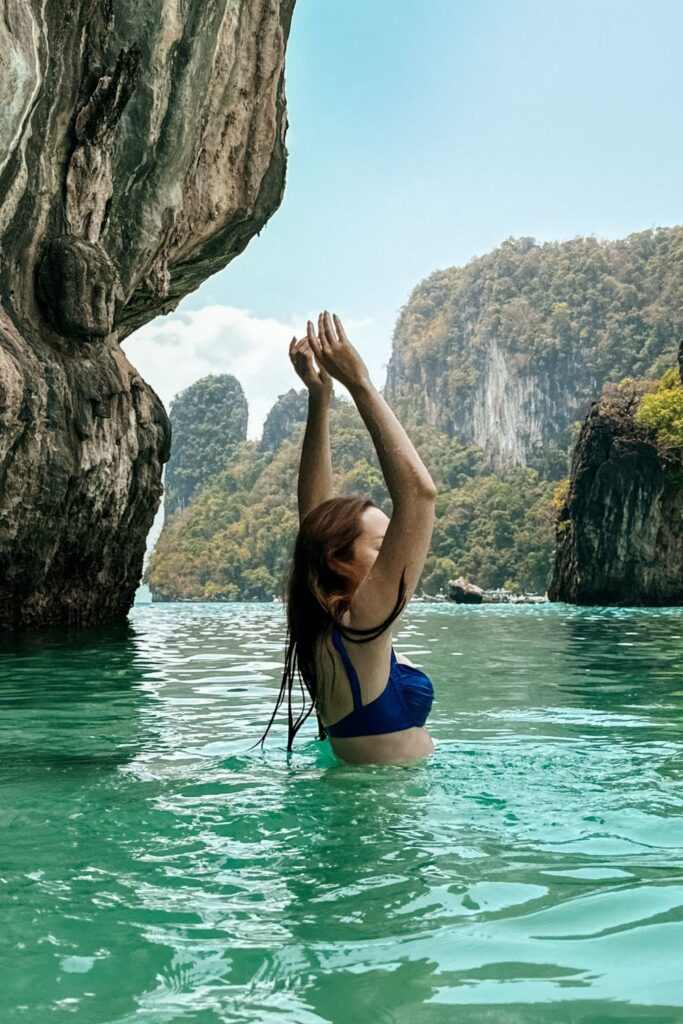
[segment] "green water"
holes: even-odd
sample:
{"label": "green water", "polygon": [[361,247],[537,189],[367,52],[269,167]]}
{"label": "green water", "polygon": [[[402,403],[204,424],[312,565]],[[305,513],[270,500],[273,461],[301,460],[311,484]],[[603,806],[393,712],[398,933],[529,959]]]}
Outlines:
{"label": "green water", "polygon": [[437,753],[417,766],[350,767],[339,764],[309,718],[291,756],[284,751],[285,721],[270,734],[265,751],[247,749],[266,727],[279,683],[284,631],[281,605],[173,605],[135,607],[126,626],[69,633],[54,630],[0,639],[1,762],[0,935],[0,1022],[57,1022],[257,1022],[299,1024],[509,1022],[683,1022],[683,610],[580,610],[562,606],[468,607],[412,606],[394,645],[433,676],[436,697],[430,722]]}

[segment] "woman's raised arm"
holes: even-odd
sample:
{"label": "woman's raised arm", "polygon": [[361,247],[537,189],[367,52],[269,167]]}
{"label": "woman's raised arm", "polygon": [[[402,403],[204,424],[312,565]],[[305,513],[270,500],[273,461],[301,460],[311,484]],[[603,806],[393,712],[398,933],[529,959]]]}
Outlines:
{"label": "woman's raised arm", "polygon": [[318,364],[347,387],[371,436],[393,504],[392,516],[374,566],[353,595],[350,610],[351,626],[360,629],[369,628],[383,621],[394,608],[401,576],[405,572],[406,601],[410,598],[420,578],[429,549],[434,523],[436,489],[432,479],[404,429],[387,403],[371,382],[365,363],[347,338],[339,318],[335,314],[334,325],[326,312],[321,322],[320,338],[308,337]]}
{"label": "woman's raised arm", "polygon": [[308,388],[308,414],[302,446],[297,489],[299,520],[300,524],[310,511],[332,496],[332,472],[329,430],[329,415],[332,393],[332,380],[324,368],[315,365],[309,339],[314,330],[309,320],[306,337],[297,341],[295,336],[290,343],[289,355],[295,370]]}

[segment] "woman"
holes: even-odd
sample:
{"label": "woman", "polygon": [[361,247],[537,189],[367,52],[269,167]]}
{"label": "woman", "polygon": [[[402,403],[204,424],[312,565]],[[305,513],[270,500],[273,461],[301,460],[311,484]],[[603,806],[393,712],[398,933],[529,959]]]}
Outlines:
{"label": "woman", "polygon": [[[364,362],[347,337],[340,319],[325,312],[318,319],[318,335],[309,320],[306,338],[290,342],[289,357],[309,391],[308,416],[303,442],[298,483],[299,529],[286,591],[288,632],[285,668],[277,705],[260,741],[262,745],[287,691],[289,718],[288,751],[299,728],[315,706],[321,740],[328,734],[334,753],[344,761],[358,764],[407,762],[434,752],[434,744],[424,724],[432,706],[432,681],[406,658],[393,652],[392,632],[422,573],[434,525],[435,485],[399,421],[373,385]],[[329,429],[332,377],[347,387],[370,433],[393,504],[391,520],[372,501],[354,497],[333,497]],[[304,685],[313,704],[293,722],[292,687],[296,672],[304,699]]]}

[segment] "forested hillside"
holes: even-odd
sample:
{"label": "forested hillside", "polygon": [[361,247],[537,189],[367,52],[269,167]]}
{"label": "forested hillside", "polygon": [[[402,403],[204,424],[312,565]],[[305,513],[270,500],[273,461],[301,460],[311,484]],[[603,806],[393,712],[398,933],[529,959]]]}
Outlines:
{"label": "forested hillside", "polygon": [[[246,441],[237,448],[233,461],[204,488],[190,506],[166,523],[145,576],[157,600],[208,600],[267,599],[281,595],[283,578],[297,528],[296,488],[303,424],[299,424],[276,452],[260,451],[257,442]],[[436,530],[421,586],[428,592],[436,592],[449,578],[464,573],[484,586],[499,586],[507,582],[525,590],[544,591],[552,563],[553,528],[550,501],[555,485],[541,480],[535,470],[516,468],[503,478],[489,472],[479,449],[424,427],[414,430],[413,438],[439,489]],[[390,515],[391,506],[369,435],[354,406],[340,400],[330,416],[335,491],[369,496]]]}
{"label": "forested hillside", "polygon": [[630,376],[656,378],[675,363],[683,322],[683,227],[648,230],[611,243],[589,237],[539,245],[531,238],[510,239],[490,253],[465,265],[434,272],[413,290],[398,319],[387,377],[386,396],[406,424],[425,423],[480,446],[495,469],[528,464],[557,479],[567,473],[566,455],[581,422],[606,381]]}

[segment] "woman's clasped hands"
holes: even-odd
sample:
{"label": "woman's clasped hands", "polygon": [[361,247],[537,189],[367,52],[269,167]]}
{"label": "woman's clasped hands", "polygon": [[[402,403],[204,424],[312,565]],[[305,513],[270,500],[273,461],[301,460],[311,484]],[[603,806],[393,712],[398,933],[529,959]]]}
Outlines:
{"label": "woman's clasped hands", "polygon": [[332,378],[336,379],[350,391],[369,382],[369,374],[363,359],[348,339],[340,318],[325,311],[319,315],[317,335],[310,320],[307,324],[307,335],[298,341],[294,336],[289,347],[289,356],[295,370],[312,395],[329,396],[332,391]]}

